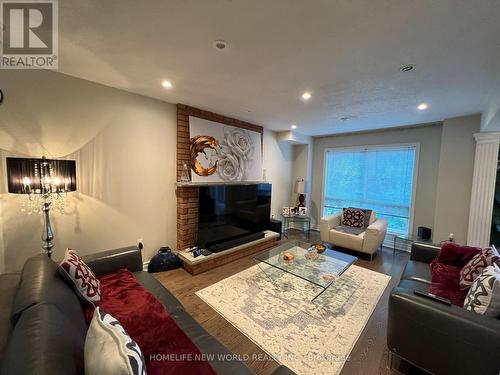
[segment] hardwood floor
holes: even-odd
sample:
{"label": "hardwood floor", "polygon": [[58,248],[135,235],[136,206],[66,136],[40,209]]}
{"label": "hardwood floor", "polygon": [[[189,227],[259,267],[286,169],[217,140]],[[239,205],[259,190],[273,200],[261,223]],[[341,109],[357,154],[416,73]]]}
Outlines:
{"label": "hardwood floor", "polygon": [[[271,374],[278,365],[274,360],[255,360],[260,356],[265,358],[267,354],[241,333],[198,297],[195,292],[254,265],[251,255],[231,263],[195,276],[191,275],[183,269],[179,269],[154,275],[164,285],[179,299],[186,309],[210,334],[214,336],[233,352],[240,355],[248,354],[250,358],[246,363],[255,373],[264,375]],[[342,370],[341,375],[361,374],[393,374],[388,368],[388,352],[386,344],[386,334],[388,303],[388,299],[391,289],[398,283],[403,269],[409,257],[408,253],[398,252],[394,257],[392,249],[382,248],[371,263],[367,257],[357,253],[352,253],[359,258],[355,264],[378,272],[384,273],[392,277],[389,284],[351,353],[351,357]],[[290,239],[304,239],[300,231],[290,231]],[[312,231],[310,242],[319,242],[319,233]]]}

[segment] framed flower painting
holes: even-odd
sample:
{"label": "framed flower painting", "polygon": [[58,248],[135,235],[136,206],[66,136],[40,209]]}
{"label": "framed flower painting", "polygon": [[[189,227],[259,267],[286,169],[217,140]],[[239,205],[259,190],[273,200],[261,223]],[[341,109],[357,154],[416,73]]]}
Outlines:
{"label": "framed flower painting", "polygon": [[259,181],[262,177],[262,148],[261,133],[199,118],[191,116],[189,118],[190,130],[190,151],[192,174],[192,182],[225,182],[248,181]]}

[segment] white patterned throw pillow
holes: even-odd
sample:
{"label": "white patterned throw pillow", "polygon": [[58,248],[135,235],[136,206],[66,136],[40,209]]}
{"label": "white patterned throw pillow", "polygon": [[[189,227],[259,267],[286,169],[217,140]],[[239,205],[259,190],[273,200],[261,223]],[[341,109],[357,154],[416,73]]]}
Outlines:
{"label": "white patterned throw pillow", "polygon": [[146,375],[146,367],[144,357],[138,345],[126,332],[120,323],[109,314],[97,307],[87,333],[84,351],[85,375]]}
{"label": "white patterned throw pillow", "polygon": [[101,299],[100,282],[92,271],[74,250],[67,248],[64,258],[59,265],[59,272],[67,281],[73,285],[78,295],[83,301],[96,305]]}
{"label": "white patterned throw pillow", "polygon": [[486,267],[473,283],[468,293],[464,303],[464,308],[486,316],[495,317],[500,316],[500,269],[495,263],[490,266]]}

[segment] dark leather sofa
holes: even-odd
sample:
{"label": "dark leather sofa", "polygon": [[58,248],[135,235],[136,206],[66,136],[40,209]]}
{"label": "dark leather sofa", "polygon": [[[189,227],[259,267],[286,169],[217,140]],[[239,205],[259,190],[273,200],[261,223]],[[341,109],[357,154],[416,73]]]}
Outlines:
{"label": "dark leather sofa", "polygon": [[[68,375],[84,373],[84,345],[87,327],[82,306],[75,293],[58,274],[57,264],[44,255],[40,254],[29,259],[25,264],[21,274],[0,274],[0,374],[5,375]],[[203,354],[215,354],[215,359],[209,363],[218,374],[253,374],[244,363],[234,360],[217,360],[217,354],[232,354],[229,350],[202,328],[186,311],[180,302],[161,284],[147,272],[142,271],[142,254],[136,247],[130,247],[98,253],[84,258],[97,276],[123,268],[130,270],[141,284],[158,298],[178,324]],[[274,375],[295,374],[285,366],[279,366]]]}
{"label": "dark leather sofa", "polygon": [[474,375],[498,375],[500,368],[500,320],[483,316],[456,306],[443,304],[414,294],[414,290],[428,292],[431,281],[430,262],[438,255],[439,247],[423,244],[413,244],[410,259],[402,275],[399,285],[391,291],[389,303],[387,342],[390,353],[433,374]]}

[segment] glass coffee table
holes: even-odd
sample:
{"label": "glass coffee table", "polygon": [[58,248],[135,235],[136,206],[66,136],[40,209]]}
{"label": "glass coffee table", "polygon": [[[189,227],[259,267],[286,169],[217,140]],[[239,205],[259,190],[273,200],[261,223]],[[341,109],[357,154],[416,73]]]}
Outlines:
{"label": "glass coffee table", "polygon": [[345,272],[357,259],[356,257],[341,253],[333,250],[327,249],[322,253],[318,253],[310,250],[311,244],[299,241],[291,241],[278,246],[258,254],[254,258],[261,269],[274,283],[277,269],[279,274],[288,273],[306,281],[320,288],[320,292],[311,300],[313,301],[317,298]]}

